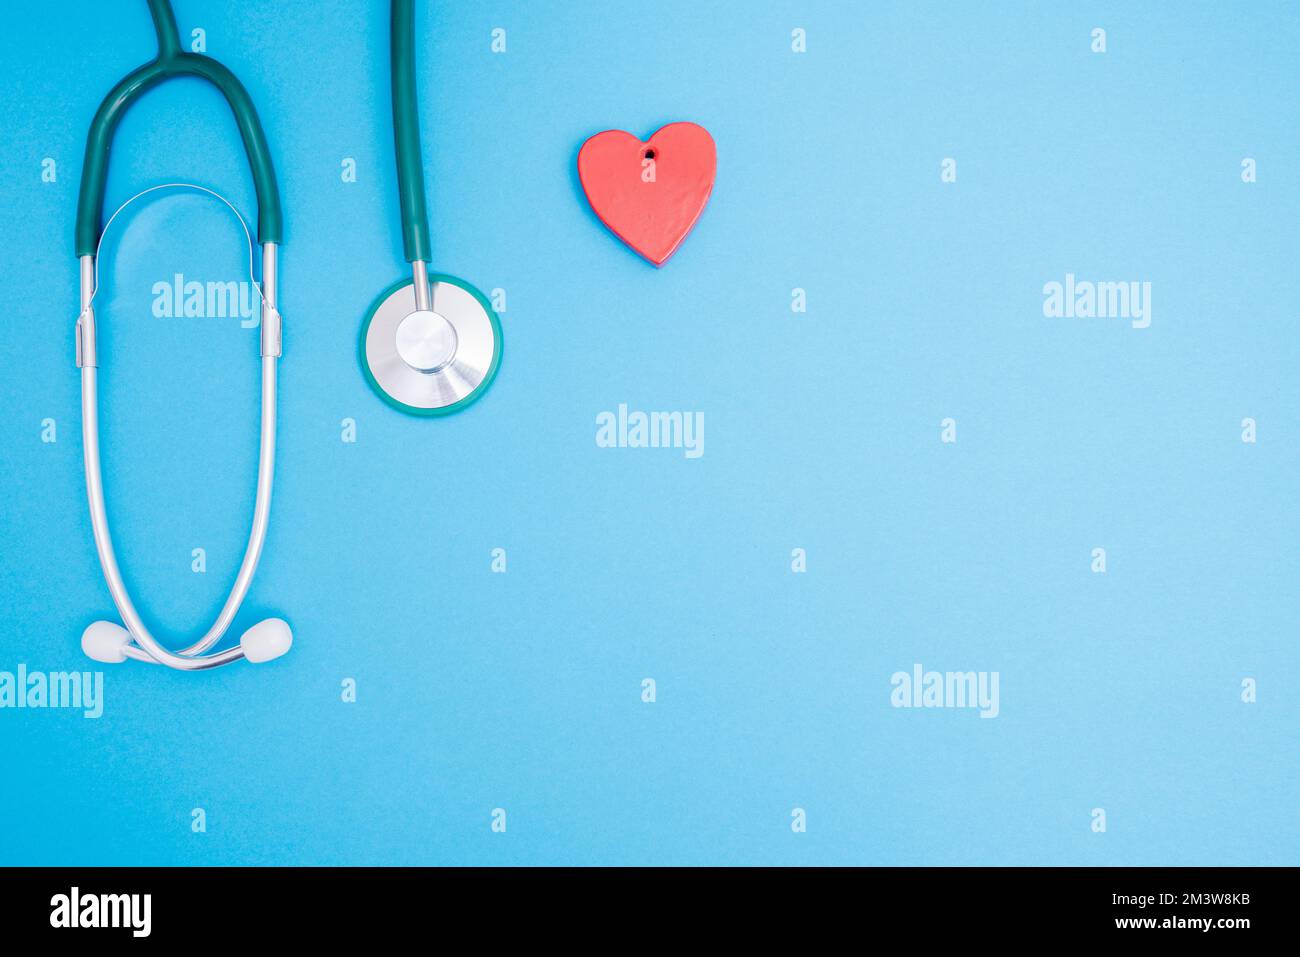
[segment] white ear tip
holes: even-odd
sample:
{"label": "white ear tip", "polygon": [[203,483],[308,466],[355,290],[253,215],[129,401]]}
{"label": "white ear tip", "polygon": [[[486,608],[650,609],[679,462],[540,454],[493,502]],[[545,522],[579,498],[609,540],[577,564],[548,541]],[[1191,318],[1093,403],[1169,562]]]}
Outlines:
{"label": "white ear tip", "polygon": [[240,645],[246,659],[251,662],[258,663],[269,661],[281,656],[289,650],[292,644],[292,632],[287,622],[279,618],[272,618],[261,621],[250,628],[240,637]]}
{"label": "white ear tip", "polygon": [[84,630],[81,643],[83,651],[89,658],[102,663],[119,663],[124,661],[126,657],[124,650],[132,641],[130,633],[123,627],[115,623],[101,620],[94,622]]}

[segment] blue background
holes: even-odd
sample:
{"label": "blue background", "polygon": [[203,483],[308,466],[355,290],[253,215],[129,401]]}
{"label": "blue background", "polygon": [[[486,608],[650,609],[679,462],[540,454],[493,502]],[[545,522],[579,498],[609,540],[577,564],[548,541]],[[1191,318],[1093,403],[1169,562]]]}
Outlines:
{"label": "blue background", "polygon": [[[389,110],[386,3],[176,2],[183,41],[195,26],[254,96],[273,151],[286,209],[278,473],[267,554],[230,638],[269,613],[293,623],[295,648],[276,664],[186,675],[135,664],[106,667],[105,714],[0,709],[0,863],[467,863],[1282,864],[1297,860],[1300,390],[1296,390],[1300,125],[1296,4],[1117,4],[717,3],[439,3],[417,28],[435,268],[507,293],[501,375],[480,403],[444,421],[402,417],[371,394],[356,363],[357,330],[373,297],[402,274]],[[90,538],[81,459],[73,218],[86,130],[101,96],[155,49],[144,2],[61,2],[16,8],[0,37],[6,81],[0,89],[0,294],[6,346],[0,352],[0,669],[82,670],[81,629],[113,611]],[[181,195],[139,205],[106,241],[100,299],[101,397],[109,519],[140,610],[172,646],[207,627],[232,581],[251,518],[257,446],[257,334],[228,319],[154,319],[153,282],[243,278],[243,235],[211,200]],[[674,119],[705,124],[719,146],[718,186],[695,231],[659,272],[603,230],[580,195],[574,158],[585,137],[611,127],[647,135]],[[155,90],[122,122],[110,171],[109,207],[147,185],[180,179],[214,186],[251,215],[253,192],[233,122],[217,92],[187,80]],[[1001,672],[1001,716],[890,707],[890,675],[925,668]],[[705,456],[595,446],[595,414],[619,406],[705,413]],[[1153,322],[1043,318],[1042,286],[1070,272],[1082,279],[1151,281]],[[807,548],[808,573],[790,573],[791,548]],[[494,547],[508,549],[508,574],[489,572]],[[958,420],[957,444],[939,442],[942,418]],[[1094,546],[1108,550],[1107,574],[1089,571]],[[940,183],[942,158],[958,160],[958,182]],[[1258,160],[1258,183],[1241,182],[1242,157]],[[490,52],[492,28],[507,29],[507,54]],[[1089,51],[1095,26],[1108,30],[1108,53]],[[791,313],[792,288],[807,289],[808,313]],[[1258,680],[1259,703],[1240,701],[1244,677]],[[1246,416],[1259,421],[1258,444],[1240,441]],[[193,547],[207,549],[208,573],[190,571]],[[807,834],[790,829],[793,807],[807,809]],[[1092,808],[1106,808],[1107,833],[1090,830]],[[808,52],[791,52],[793,28],[807,29]],[[207,810],[207,833],[190,832],[194,807]],[[657,680],[657,703],[640,701],[644,677]],[[342,419],[356,419],[357,443],[340,441]],[[506,834],[489,828],[495,807],[508,810]],[[340,701],[342,679],[357,680],[358,701]],[[341,181],[343,158],[356,158],[357,183]]]}

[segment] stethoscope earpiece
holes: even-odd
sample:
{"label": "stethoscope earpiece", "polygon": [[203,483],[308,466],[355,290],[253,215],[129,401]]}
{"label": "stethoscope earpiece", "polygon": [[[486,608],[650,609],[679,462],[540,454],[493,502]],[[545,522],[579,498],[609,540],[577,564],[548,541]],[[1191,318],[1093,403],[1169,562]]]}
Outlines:
{"label": "stethoscope earpiece", "polygon": [[254,625],[244,632],[240,639],[240,646],[244,653],[245,659],[253,663],[261,663],[273,660],[287,653],[292,645],[292,632],[287,622],[280,618],[268,618]]}
{"label": "stethoscope earpiece", "polygon": [[126,651],[133,641],[129,632],[123,627],[113,622],[101,620],[94,622],[84,630],[81,641],[82,650],[90,659],[103,663],[121,663],[127,659]]}

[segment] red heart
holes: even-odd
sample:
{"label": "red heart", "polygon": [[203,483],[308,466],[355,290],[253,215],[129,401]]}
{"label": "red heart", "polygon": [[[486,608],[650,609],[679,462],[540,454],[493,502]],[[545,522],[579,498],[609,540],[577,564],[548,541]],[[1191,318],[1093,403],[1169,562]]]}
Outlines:
{"label": "red heart", "polygon": [[716,148],[712,138],[705,128],[690,122],[677,122],[662,127],[645,142],[622,130],[609,130],[590,137],[581,147],[577,162],[582,187],[597,217],[632,249],[659,267],[669,259],[693,227],[708,201],[716,176]]}

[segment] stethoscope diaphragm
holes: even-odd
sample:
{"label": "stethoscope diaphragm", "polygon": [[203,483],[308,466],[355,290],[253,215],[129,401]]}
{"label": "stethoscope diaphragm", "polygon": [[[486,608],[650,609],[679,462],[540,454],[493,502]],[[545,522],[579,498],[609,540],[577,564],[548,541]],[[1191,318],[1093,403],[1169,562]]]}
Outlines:
{"label": "stethoscope diaphragm", "polygon": [[360,360],[367,379],[381,397],[397,409],[414,415],[441,415],[455,412],[474,401],[491,383],[500,364],[502,336],[498,318],[483,294],[460,279],[435,273],[429,276],[429,308],[419,309],[412,280],[403,280],[386,289],[372,306],[360,332]]}

